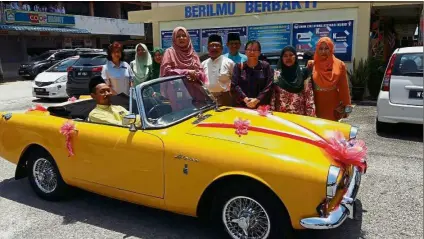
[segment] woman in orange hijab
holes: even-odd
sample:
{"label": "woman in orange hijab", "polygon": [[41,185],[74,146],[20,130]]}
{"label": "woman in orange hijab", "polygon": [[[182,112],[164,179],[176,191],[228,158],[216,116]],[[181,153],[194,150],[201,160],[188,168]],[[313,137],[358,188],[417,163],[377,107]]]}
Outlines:
{"label": "woman in orange hijab", "polygon": [[347,77],[347,71],[345,63],[338,59],[334,55],[334,45],[331,39],[327,37],[321,37],[316,46],[316,50],[314,56],[313,69],[312,76],[313,80],[316,109],[316,113],[317,117],[325,119],[337,121],[346,117],[352,111],[350,94]]}

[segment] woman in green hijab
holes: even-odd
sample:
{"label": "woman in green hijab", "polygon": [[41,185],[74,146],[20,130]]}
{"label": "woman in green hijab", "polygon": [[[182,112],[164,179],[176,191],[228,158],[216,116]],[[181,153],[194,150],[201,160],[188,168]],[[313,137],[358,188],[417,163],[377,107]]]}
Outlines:
{"label": "woman in green hijab", "polygon": [[286,46],[282,51],[274,76],[274,88],[270,105],[273,111],[296,114],[316,117],[315,108],[314,97],[310,73],[308,70],[302,70],[298,62],[296,50],[291,46]]}
{"label": "woman in green hijab", "polygon": [[151,78],[154,79],[159,78],[160,71],[160,67],[162,60],[163,55],[165,51],[164,50],[164,49],[156,47],[153,51],[152,54],[153,59],[152,68]]}
{"label": "woman in green hijab", "polygon": [[135,50],[136,50],[135,59],[130,64],[131,68],[133,71],[135,75],[134,80],[134,86],[138,85],[142,83],[151,79],[152,69],[152,59],[151,55],[150,55],[147,47],[145,44],[139,43],[138,45],[137,43]]}

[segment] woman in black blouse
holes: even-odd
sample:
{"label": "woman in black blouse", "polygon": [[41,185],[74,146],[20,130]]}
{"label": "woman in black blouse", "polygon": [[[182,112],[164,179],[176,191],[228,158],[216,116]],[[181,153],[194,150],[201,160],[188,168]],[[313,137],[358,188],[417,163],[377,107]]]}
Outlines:
{"label": "woman in black blouse", "polygon": [[273,70],[267,62],[258,60],[261,54],[261,46],[259,42],[255,40],[246,43],[245,52],[248,58],[247,62],[237,64],[234,68],[231,85],[232,92],[236,107],[246,107],[254,109],[261,105],[270,105],[271,88],[273,83]]}

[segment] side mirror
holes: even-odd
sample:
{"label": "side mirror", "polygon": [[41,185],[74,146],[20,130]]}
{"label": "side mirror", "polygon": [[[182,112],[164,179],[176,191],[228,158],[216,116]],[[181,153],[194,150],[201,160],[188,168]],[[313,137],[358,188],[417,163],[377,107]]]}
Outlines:
{"label": "side mirror", "polygon": [[130,126],[129,130],[132,132],[135,132],[136,130],[135,124],[136,122],[136,115],[134,114],[129,114],[127,115],[123,118],[122,123],[124,125],[128,125]]}

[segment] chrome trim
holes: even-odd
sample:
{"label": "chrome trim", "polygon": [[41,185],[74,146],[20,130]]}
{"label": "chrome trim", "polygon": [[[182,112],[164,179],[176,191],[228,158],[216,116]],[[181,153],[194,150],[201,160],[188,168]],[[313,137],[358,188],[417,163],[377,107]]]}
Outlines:
{"label": "chrome trim", "polygon": [[342,224],[347,218],[354,219],[354,205],[357,194],[358,193],[361,180],[361,174],[355,166],[353,169],[352,180],[351,180],[347,191],[342,200],[340,205],[334,210],[330,212],[327,217],[313,217],[301,219],[300,223],[304,228],[309,229],[329,229],[336,228]]}
{"label": "chrome trim", "polygon": [[340,173],[340,168],[332,165],[332,166],[329,167],[329,170],[327,178],[326,189],[326,194],[327,198],[331,198],[330,199],[336,195],[337,189],[337,179]]}
{"label": "chrome trim", "polygon": [[349,139],[355,139],[358,133],[359,129],[359,128],[355,126],[351,126],[350,132],[349,135]]}
{"label": "chrome trim", "polygon": [[4,113],[6,114],[2,114],[2,118],[3,118],[7,121],[12,117],[12,113]]}

